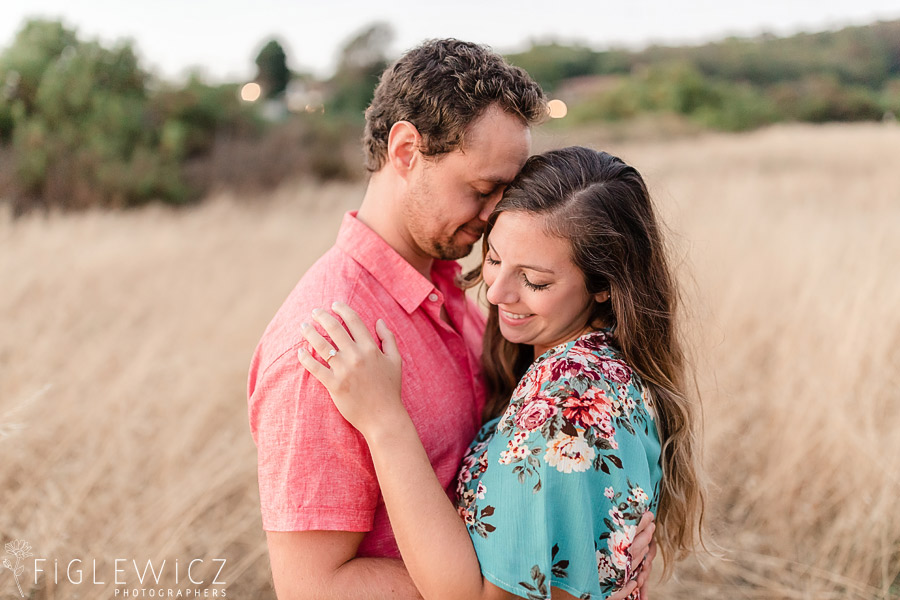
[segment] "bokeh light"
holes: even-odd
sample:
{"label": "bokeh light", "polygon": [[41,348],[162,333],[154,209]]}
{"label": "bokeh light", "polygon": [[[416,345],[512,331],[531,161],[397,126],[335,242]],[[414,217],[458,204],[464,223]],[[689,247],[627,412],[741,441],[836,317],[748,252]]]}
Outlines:
{"label": "bokeh light", "polygon": [[261,87],[256,82],[251,82],[244,85],[241,89],[240,95],[242,100],[248,102],[254,102],[260,98],[261,94]]}
{"label": "bokeh light", "polygon": [[549,101],[547,106],[550,118],[558,119],[567,116],[567,106],[562,100],[554,99]]}

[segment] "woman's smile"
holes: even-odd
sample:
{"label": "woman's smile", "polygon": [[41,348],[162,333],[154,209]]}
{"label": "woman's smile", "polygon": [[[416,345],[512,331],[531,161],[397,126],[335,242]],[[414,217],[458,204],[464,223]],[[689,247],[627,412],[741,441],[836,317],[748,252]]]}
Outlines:
{"label": "woman's smile", "polygon": [[497,306],[500,332],[509,342],[534,346],[535,357],[558,344],[576,339],[589,329],[589,317],[595,298],[587,292],[582,274],[571,259],[571,244],[567,239],[546,234],[545,217],[519,211],[505,211],[497,217],[488,239],[489,252],[484,256],[483,271],[484,282],[488,287],[486,297],[488,302]]}
{"label": "woman's smile", "polygon": [[524,314],[507,311],[503,309],[498,310],[501,318],[511,326],[519,326],[523,324],[532,317],[536,315],[532,313]]}

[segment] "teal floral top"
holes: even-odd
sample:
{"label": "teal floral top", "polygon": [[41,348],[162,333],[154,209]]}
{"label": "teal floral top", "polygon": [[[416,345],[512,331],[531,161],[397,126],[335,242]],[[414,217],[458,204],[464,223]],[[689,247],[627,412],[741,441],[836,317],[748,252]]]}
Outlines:
{"label": "teal floral top", "polygon": [[483,426],[463,460],[457,483],[457,506],[471,536],[485,579],[523,599],[548,599],[554,586],[582,599],[606,599],[633,576],[627,551],[644,510],[656,510],[661,480],[660,446],[651,399],[636,373],[624,363],[621,354],[610,346],[610,331],[596,331],[547,351],[532,364],[517,386],[505,414]]}

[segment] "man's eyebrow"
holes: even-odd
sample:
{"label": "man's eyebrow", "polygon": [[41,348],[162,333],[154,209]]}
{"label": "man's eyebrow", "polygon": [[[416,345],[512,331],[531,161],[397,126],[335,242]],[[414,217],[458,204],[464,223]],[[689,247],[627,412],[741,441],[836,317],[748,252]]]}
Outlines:
{"label": "man's eyebrow", "polygon": [[[522,265],[520,264],[515,267],[520,268],[531,270],[548,274],[554,274],[556,273],[552,270],[541,267],[534,266],[528,265]],[[488,239],[488,245],[491,251],[499,256],[499,254]]]}
{"label": "man's eyebrow", "polygon": [[476,183],[488,183],[494,185],[508,185],[513,180],[500,177],[481,177],[476,180]]}

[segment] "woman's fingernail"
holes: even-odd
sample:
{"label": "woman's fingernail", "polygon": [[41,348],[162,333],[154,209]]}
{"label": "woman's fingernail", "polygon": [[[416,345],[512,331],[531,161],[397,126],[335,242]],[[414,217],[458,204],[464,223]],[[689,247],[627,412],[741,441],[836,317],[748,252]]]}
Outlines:
{"label": "woman's fingernail", "polygon": [[340,308],[344,306],[344,303],[340,301],[336,301],[332,303],[332,308],[336,308],[334,309]]}
{"label": "woman's fingernail", "polygon": [[311,325],[307,322],[303,322],[302,324],[301,322],[301,328],[304,329],[308,329],[310,326]]}
{"label": "woman's fingernail", "polygon": [[322,312],[322,309],[318,308],[314,309],[313,309],[311,313],[314,317],[315,316]]}

